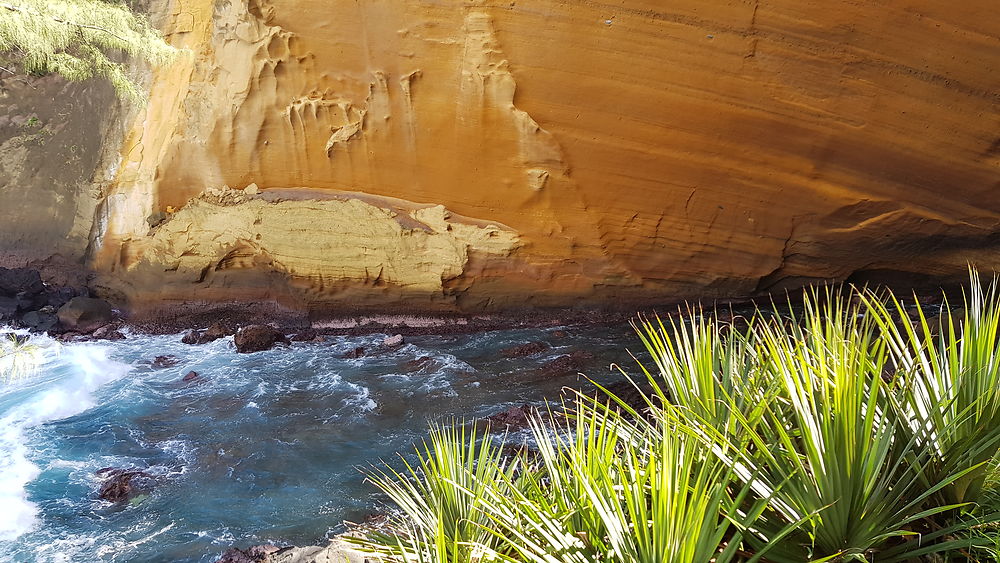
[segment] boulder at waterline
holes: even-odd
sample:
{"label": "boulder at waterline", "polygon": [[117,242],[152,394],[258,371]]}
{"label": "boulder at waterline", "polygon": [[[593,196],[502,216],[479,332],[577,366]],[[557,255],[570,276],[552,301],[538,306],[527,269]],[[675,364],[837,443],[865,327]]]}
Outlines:
{"label": "boulder at waterline", "polygon": [[33,332],[48,332],[54,330],[59,323],[59,319],[56,314],[37,311],[30,311],[23,315],[21,320],[21,324]]}
{"label": "boulder at waterline", "polygon": [[75,297],[58,309],[57,314],[62,327],[69,331],[88,333],[111,322],[114,317],[111,305],[103,299],[84,297]]}
{"label": "boulder at waterline", "polygon": [[404,336],[397,334],[392,336],[386,337],[383,341],[383,346],[387,348],[395,348],[401,346],[405,343]]}
{"label": "boulder at waterline", "polygon": [[291,343],[283,333],[272,327],[264,325],[252,325],[242,329],[234,335],[234,343],[238,352],[243,353],[249,353],[267,350],[279,343],[284,344]]}

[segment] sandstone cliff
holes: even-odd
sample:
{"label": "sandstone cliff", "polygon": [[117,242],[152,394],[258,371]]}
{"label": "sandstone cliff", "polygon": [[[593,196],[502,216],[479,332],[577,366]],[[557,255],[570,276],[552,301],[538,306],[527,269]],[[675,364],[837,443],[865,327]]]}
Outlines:
{"label": "sandstone cliff", "polygon": [[1000,24],[993,0],[968,0],[957,5],[925,0],[878,2],[795,0],[482,1],[162,0],[151,7],[172,43],[190,50],[182,60],[154,74],[150,98],[120,150],[121,164],[99,211],[90,258],[105,291],[128,298],[136,308],[183,300],[274,300],[296,308],[388,308],[477,310],[512,306],[673,300],[691,297],[739,297],[814,280],[900,276],[963,277],[967,262],[996,267],[1000,234]]}

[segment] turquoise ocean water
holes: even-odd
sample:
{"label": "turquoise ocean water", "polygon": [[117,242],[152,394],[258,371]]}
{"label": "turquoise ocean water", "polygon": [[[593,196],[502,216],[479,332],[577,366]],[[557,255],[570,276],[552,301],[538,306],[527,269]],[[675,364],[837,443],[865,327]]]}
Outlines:
{"label": "turquoise ocean water", "polygon": [[[44,364],[27,380],[0,386],[0,562],[213,562],[225,548],[266,543],[312,545],[341,530],[343,520],[358,521],[380,510],[381,497],[364,480],[361,469],[383,459],[398,465],[397,451],[408,455],[426,434],[427,422],[484,417],[513,406],[558,397],[561,387],[587,387],[585,379],[572,373],[556,375],[541,367],[562,355],[582,351],[590,355],[579,369],[602,383],[622,378],[608,366],[616,362],[636,373],[627,350],[641,347],[629,326],[491,331],[467,335],[410,337],[398,350],[376,351],[385,336],[329,337],[325,343],[297,343],[288,348],[246,355],[236,353],[229,338],[196,347],[180,343],[180,335],[150,336],[133,335],[121,342],[60,345],[44,337],[36,338]],[[94,472],[105,467],[140,469],[156,477],[152,493],[123,506],[104,502],[96,496],[101,482]],[[508,358],[502,350],[540,340],[552,347],[530,357]],[[157,369],[149,363],[162,354],[177,356],[178,365]],[[346,360],[343,355],[361,345],[372,355]],[[201,374],[191,382],[180,381],[191,370]]]}

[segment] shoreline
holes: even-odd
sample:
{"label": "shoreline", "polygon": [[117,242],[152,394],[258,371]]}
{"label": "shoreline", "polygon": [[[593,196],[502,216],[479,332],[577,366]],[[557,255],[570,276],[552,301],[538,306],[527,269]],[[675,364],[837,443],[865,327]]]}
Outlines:
{"label": "shoreline", "polygon": [[[319,315],[285,309],[272,303],[240,303],[220,304],[184,303],[134,315],[122,311],[121,322],[137,333],[152,335],[174,334],[194,329],[204,329],[216,323],[243,326],[258,324],[270,325],[289,334],[309,330],[325,336],[355,336],[383,333],[398,334],[405,336],[466,334],[496,330],[531,329],[624,324],[641,316],[673,317],[684,314],[689,305],[683,302],[665,302],[658,304],[594,308],[562,308],[528,309],[498,313],[451,313],[408,311],[376,313],[365,312]],[[765,306],[762,299],[715,300],[711,303],[689,302],[691,307],[737,314]]]}

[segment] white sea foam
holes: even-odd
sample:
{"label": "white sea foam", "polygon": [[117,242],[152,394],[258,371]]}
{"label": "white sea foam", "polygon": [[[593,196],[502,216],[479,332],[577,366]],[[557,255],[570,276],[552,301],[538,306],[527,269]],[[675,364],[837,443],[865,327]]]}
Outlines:
{"label": "white sea foam", "polygon": [[128,366],[108,359],[107,350],[97,346],[83,345],[58,348],[52,345],[43,347],[46,356],[43,372],[57,374],[23,397],[0,418],[0,506],[5,507],[0,513],[0,541],[9,541],[32,529],[38,521],[36,506],[27,499],[26,486],[38,476],[40,469],[28,459],[30,454],[26,441],[26,432],[38,425],[76,415],[95,406],[94,392],[100,387],[125,375],[130,370]]}

